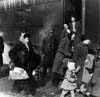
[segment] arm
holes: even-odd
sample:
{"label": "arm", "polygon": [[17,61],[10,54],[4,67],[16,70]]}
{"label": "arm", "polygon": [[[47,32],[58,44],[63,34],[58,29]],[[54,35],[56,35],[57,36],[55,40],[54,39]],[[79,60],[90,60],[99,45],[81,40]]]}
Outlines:
{"label": "arm", "polygon": [[20,65],[21,67],[21,60],[20,62],[19,58],[17,54],[19,47],[17,44],[9,51],[9,56],[11,60],[15,65],[19,67]]}
{"label": "arm", "polygon": [[71,70],[70,72],[68,71],[67,70],[65,77],[68,81],[73,83],[74,81],[75,83],[75,78],[72,78],[71,75]]}
{"label": "arm", "polygon": [[[82,48],[76,47],[75,52],[73,56],[73,61],[76,63],[77,62],[79,58],[79,54],[81,53],[80,50]],[[76,72],[80,72],[79,71],[81,68],[77,63],[78,66],[76,68]]]}
{"label": "arm", "polygon": [[65,29],[61,32],[61,36],[60,40],[62,40],[64,38],[65,34]]}
{"label": "arm", "polygon": [[62,52],[65,56],[70,56],[69,49],[69,40],[68,40],[65,38],[63,38],[60,43],[58,51]]}

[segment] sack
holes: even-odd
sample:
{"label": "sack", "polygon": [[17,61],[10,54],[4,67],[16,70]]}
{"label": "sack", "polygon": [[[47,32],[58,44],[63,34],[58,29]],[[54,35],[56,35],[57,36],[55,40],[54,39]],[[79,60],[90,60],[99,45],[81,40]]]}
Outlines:
{"label": "sack", "polygon": [[15,67],[14,69],[9,71],[9,79],[14,80],[22,80],[30,78],[29,77],[27,73],[23,68]]}

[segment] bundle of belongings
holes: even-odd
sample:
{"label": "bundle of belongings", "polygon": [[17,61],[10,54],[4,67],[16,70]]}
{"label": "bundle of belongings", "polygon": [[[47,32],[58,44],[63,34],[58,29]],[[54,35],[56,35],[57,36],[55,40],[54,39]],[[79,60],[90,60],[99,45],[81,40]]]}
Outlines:
{"label": "bundle of belongings", "polygon": [[14,69],[9,71],[9,79],[14,80],[19,80],[28,79],[29,77],[27,73],[23,68],[15,67]]}
{"label": "bundle of belongings", "polygon": [[23,70],[25,69],[19,67],[15,67],[14,63],[12,62],[10,62],[9,68],[10,66],[9,77],[8,78],[12,80],[22,80],[30,78],[29,77],[26,71],[27,70]]}

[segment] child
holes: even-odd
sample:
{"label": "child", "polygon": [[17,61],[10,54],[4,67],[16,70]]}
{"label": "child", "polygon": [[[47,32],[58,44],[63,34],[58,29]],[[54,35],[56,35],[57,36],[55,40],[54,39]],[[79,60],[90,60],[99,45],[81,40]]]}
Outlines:
{"label": "child", "polygon": [[66,72],[65,77],[61,85],[62,90],[63,88],[62,93],[60,97],[64,97],[69,91],[71,93],[71,97],[75,97],[74,91],[77,87],[76,81],[77,79],[76,80],[75,69],[75,63],[73,62],[68,62],[67,68],[68,66],[68,68]]}
{"label": "child", "polygon": [[90,88],[89,84],[90,86],[91,79],[93,75],[93,70],[91,70],[95,68],[93,68],[94,66],[93,67],[94,63],[93,65],[95,58],[95,57],[92,50],[89,50],[86,60],[84,66],[83,71],[82,80],[83,84],[81,86],[81,92],[86,95],[88,95],[86,96],[90,95],[89,88]]}

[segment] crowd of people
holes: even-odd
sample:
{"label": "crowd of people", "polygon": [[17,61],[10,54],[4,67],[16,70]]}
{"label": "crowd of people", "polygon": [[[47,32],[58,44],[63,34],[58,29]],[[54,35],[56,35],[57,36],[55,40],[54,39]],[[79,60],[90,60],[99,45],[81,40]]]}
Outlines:
{"label": "crowd of people", "polygon": [[[83,96],[92,97],[100,97],[100,91],[99,93],[100,85],[100,58],[100,49],[95,47],[95,49],[91,48],[90,44],[92,44],[91,40],[85,35],[82,35],[81,30],[81,26],[80,22],[75,20],[75,17],[71,16],[71,22],[68,24],[64,24],[64,28],[62,32],[61,33],[60,42],[58,43],[55,37],[53,30],[50,30],[47,36],[43,39],[42,44],[42,54],[40,55],[36,52],[34,47],[32,44],[31,39],[30,41],[31,36],[29,33],[21,32],[19,39],[19,41],[13,46],[9,52],[9,56],[13,64],[10,69],[14,70],[13,69],[16,67],[23,68],[27,73],[29,77],[29,78],[20,80],[16,79],[13,86],[12,90],[15,92],[19,92],[23,90],[25,94],[29,94],[30,92],[33,96],[34,95],[36,87],[39,87],[41,80],[45,79],[51,83],[50,85],[58,89],[62,90],[61,96],[59,97],[65,97],[70,90],[71,96],[71,97],[75,97],[75,92],[81,93]],[[2,65],[2,54],[4,46],[1,44],[3,43],[1,37],[0,40],[0,46],[2,46],[0,49],[0,68]],[[39,78],[35,77],[36,74]],[[34,75],[33,73],[34,70]]]}

